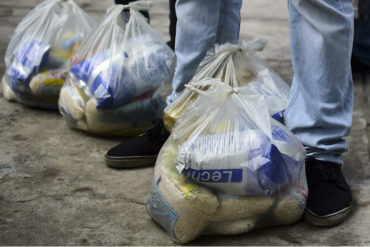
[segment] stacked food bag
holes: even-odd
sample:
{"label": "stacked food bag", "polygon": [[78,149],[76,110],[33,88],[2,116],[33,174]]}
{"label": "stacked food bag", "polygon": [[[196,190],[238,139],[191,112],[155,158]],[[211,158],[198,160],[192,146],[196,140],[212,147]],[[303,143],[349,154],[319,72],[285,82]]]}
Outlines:
{"label": "stacked food bag", "polygon": [[124,5],[117,5],[110,8],[105,16],[81,45],[72,60],[71,69],[67,76],[67,81],[61,92],[59,104],[60,111],[69,125],[93,133],[107,135],[136,135],[150,127],[152,120],[162,117],[166,97],[170,92],[170,82],[174,73],[175,57],[173,52],[162,39],[150,26],[145,18],[139,11],[150,7],[150,2],[144,1],[139,1]]}
{"label": "stacked food bag", "polygon": [[57,109],[60,90],[64,83],[65,79],[64,73],[69,69],[69,61],[79,44],[91,29],[94,23],[88,15],[71,0],[46,0],[34,8],[18,25],[8,47],[5,57],[6,70],[2,80],[3,96],[9,100],[16,100],[24,104],[32,106]]}
{"label": "stacked food bag", "polygon": [[174,241],[181,243],[187,243],[201,234],[240,234],[259,227],[292,224],[301,218],[305,205],[307,190],[304,165],[305,151],[303,146],[285,126],[271,116],[267,97],[263,96],[254,86],[232,87],[217,79],[210,78],[188,84],[187,88],[197,96],[191,109],[186,110],[179,118],[169,138],[161,150],[154,169],[153,188],[147,202],[147,210],[152,217],[168,231]]}
{"label": "stacked food bag", "polygon": [[[270,114],[277,120],[281,120],[283,116],[284,110],[288,100],[289,91],[289,87],[278,74],[268,68],[268,66],[256,56],[255,52],[263,50],[267,41],[260,39],[256,39],[251,41],[241,41],[237,44],[232,44],[228,43],[221,45],[216,45],[215,48],[209,51],[201,63],[192,81],[198,81],[209,77],[218,78],[228,85],[235,87],[243,87],[247,85],[252,87],[261,94],[268,98],[269,110]],[[197,98],[197,94],[186,88],[181,95],[176,100],[166,107],[164,115],[164,122],[167,129],[171,131],[177,119],[184,111],[193,106],[194,102]]]}

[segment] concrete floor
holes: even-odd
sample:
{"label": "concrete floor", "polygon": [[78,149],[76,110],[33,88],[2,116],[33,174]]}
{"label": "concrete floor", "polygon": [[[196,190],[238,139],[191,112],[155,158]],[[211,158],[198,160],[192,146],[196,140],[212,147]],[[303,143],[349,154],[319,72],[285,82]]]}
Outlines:
{"label": "concrete floor", "polygon": [[[108,168],[104,163],[103,156],[108,148],[118,143],[119,139],[95,137],[67,127],[58,112],[31,109],[16,103],[10,103],[1,97],[0,102],[0,245],[174,245],[168,235],[152,221],[145,209],[146,198],[151,188],[152,168],[125,170],[120,171]],[[345,154],[345,173],[352,188],[355,200],[354,210],[348,219],[342,224],[333,228],[316,228],[302,222],[286,227],[278,227],[260,230],[237,236],[202,236],[192,245],[370,245],[370,168],[369,164],[370,110],[370,77],[367,81],[356,77],[355,88],[355,108],[352,134],[347,138],[350,148],[349,152]],[[288,16],[285,0],[262,0],[247,0],[248,8],[243,5],[243,16],[241,32],[241,38],[261,37],[269,40],[269,44],[261,56],[280,74],[289,82],[293,76],[290,62]],[[3,57],[8,43],[18,22],[41,0],[0,0],[0,57]],[[151,14],[153,27],[167,40],[168,8],[166,0],[155,0]],[[90,0],[75,0],[96,19],[104,14],[105,10],[114,1]],[[4,72],[4,62],[0,61],[0,73]]]}

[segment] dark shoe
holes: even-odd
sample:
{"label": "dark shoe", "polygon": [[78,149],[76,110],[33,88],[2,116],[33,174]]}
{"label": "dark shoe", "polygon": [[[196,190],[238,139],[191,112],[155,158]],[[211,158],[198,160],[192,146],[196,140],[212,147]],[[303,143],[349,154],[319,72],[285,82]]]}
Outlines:
{"label": "dark shoe", "polygon": [[306,159],[306,173],[309,193],[308,194],[306,209],[304,216],[305,220],[309,223],[316,226],[333,226],[342,222],[350,212],[352,200],[350,188],[342,174],[341,165],[336,163],[320,161],[312,158]]}
{"label": "dark shoe", "polygon": [[162,120],[158,120],[154,122],[155,126],[154,127],[138,137],[127,140],[112,148],[107,152],[105,156],[105,160],[108,166],[116,168],[134,168],[148,166],[152,166],[155,164],[157,156],[161,148],[165,142],[168,138],[170,134],[165,128]]}

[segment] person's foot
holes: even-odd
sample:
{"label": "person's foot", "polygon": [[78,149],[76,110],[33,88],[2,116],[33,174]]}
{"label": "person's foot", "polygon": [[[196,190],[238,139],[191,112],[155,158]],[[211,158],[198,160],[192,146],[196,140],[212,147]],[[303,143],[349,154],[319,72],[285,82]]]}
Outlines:
{"label": "person's foot", "polygon": [[161,148],[165,142],[168,138],[170,134],[165,128],[162,120],[156,120],[154,127],[138,137],[126,140],[116,146],[112,148],[106,153],[105,158],[106,164],[111,167],[116,168],[135,168],[147,166],[152,166],[155,164],[157,156]]}
{"label": "person's foot", "polygon": [[350,211],[352,203],[352,197],[349,185],[347,183],[342,173],[342,165],[330,162],[320,161],[312,158],[306,159],[306,172],[308,187],[308,195],[305,214],[304,215],[304,219],[309,223],[316,226],[333,226],[339,224],[346,218]]}

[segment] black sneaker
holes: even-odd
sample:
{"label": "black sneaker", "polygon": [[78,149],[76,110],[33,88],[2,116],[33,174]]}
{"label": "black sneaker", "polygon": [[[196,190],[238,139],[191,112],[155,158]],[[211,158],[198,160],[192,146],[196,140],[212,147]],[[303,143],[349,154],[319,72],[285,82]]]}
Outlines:
{"label": "black sneaker", "polygon": [[342,222],[350,212],[352,200],[350,188],[342,174],[341,165],[336,163],[320,161],[312,158],[306,159],[306,172],[308,187],[308,195],[305,214],[304,215],[305,220],[309,223],[316,226],[333,226]]}
{"label": "black sneaker", "polygon": [[107,152],[105,156],[105,160],[108,166],[116,168],[134,168],[148,166],[152,166],[155,164],[157,156],[161,148],[165,142],[168,138],[170,134],[165,128],[162,120],[156,120],[154,123],[155,127],[149,130],[145,133],[135,138],[124,141],[118,145],[112,148]]}

